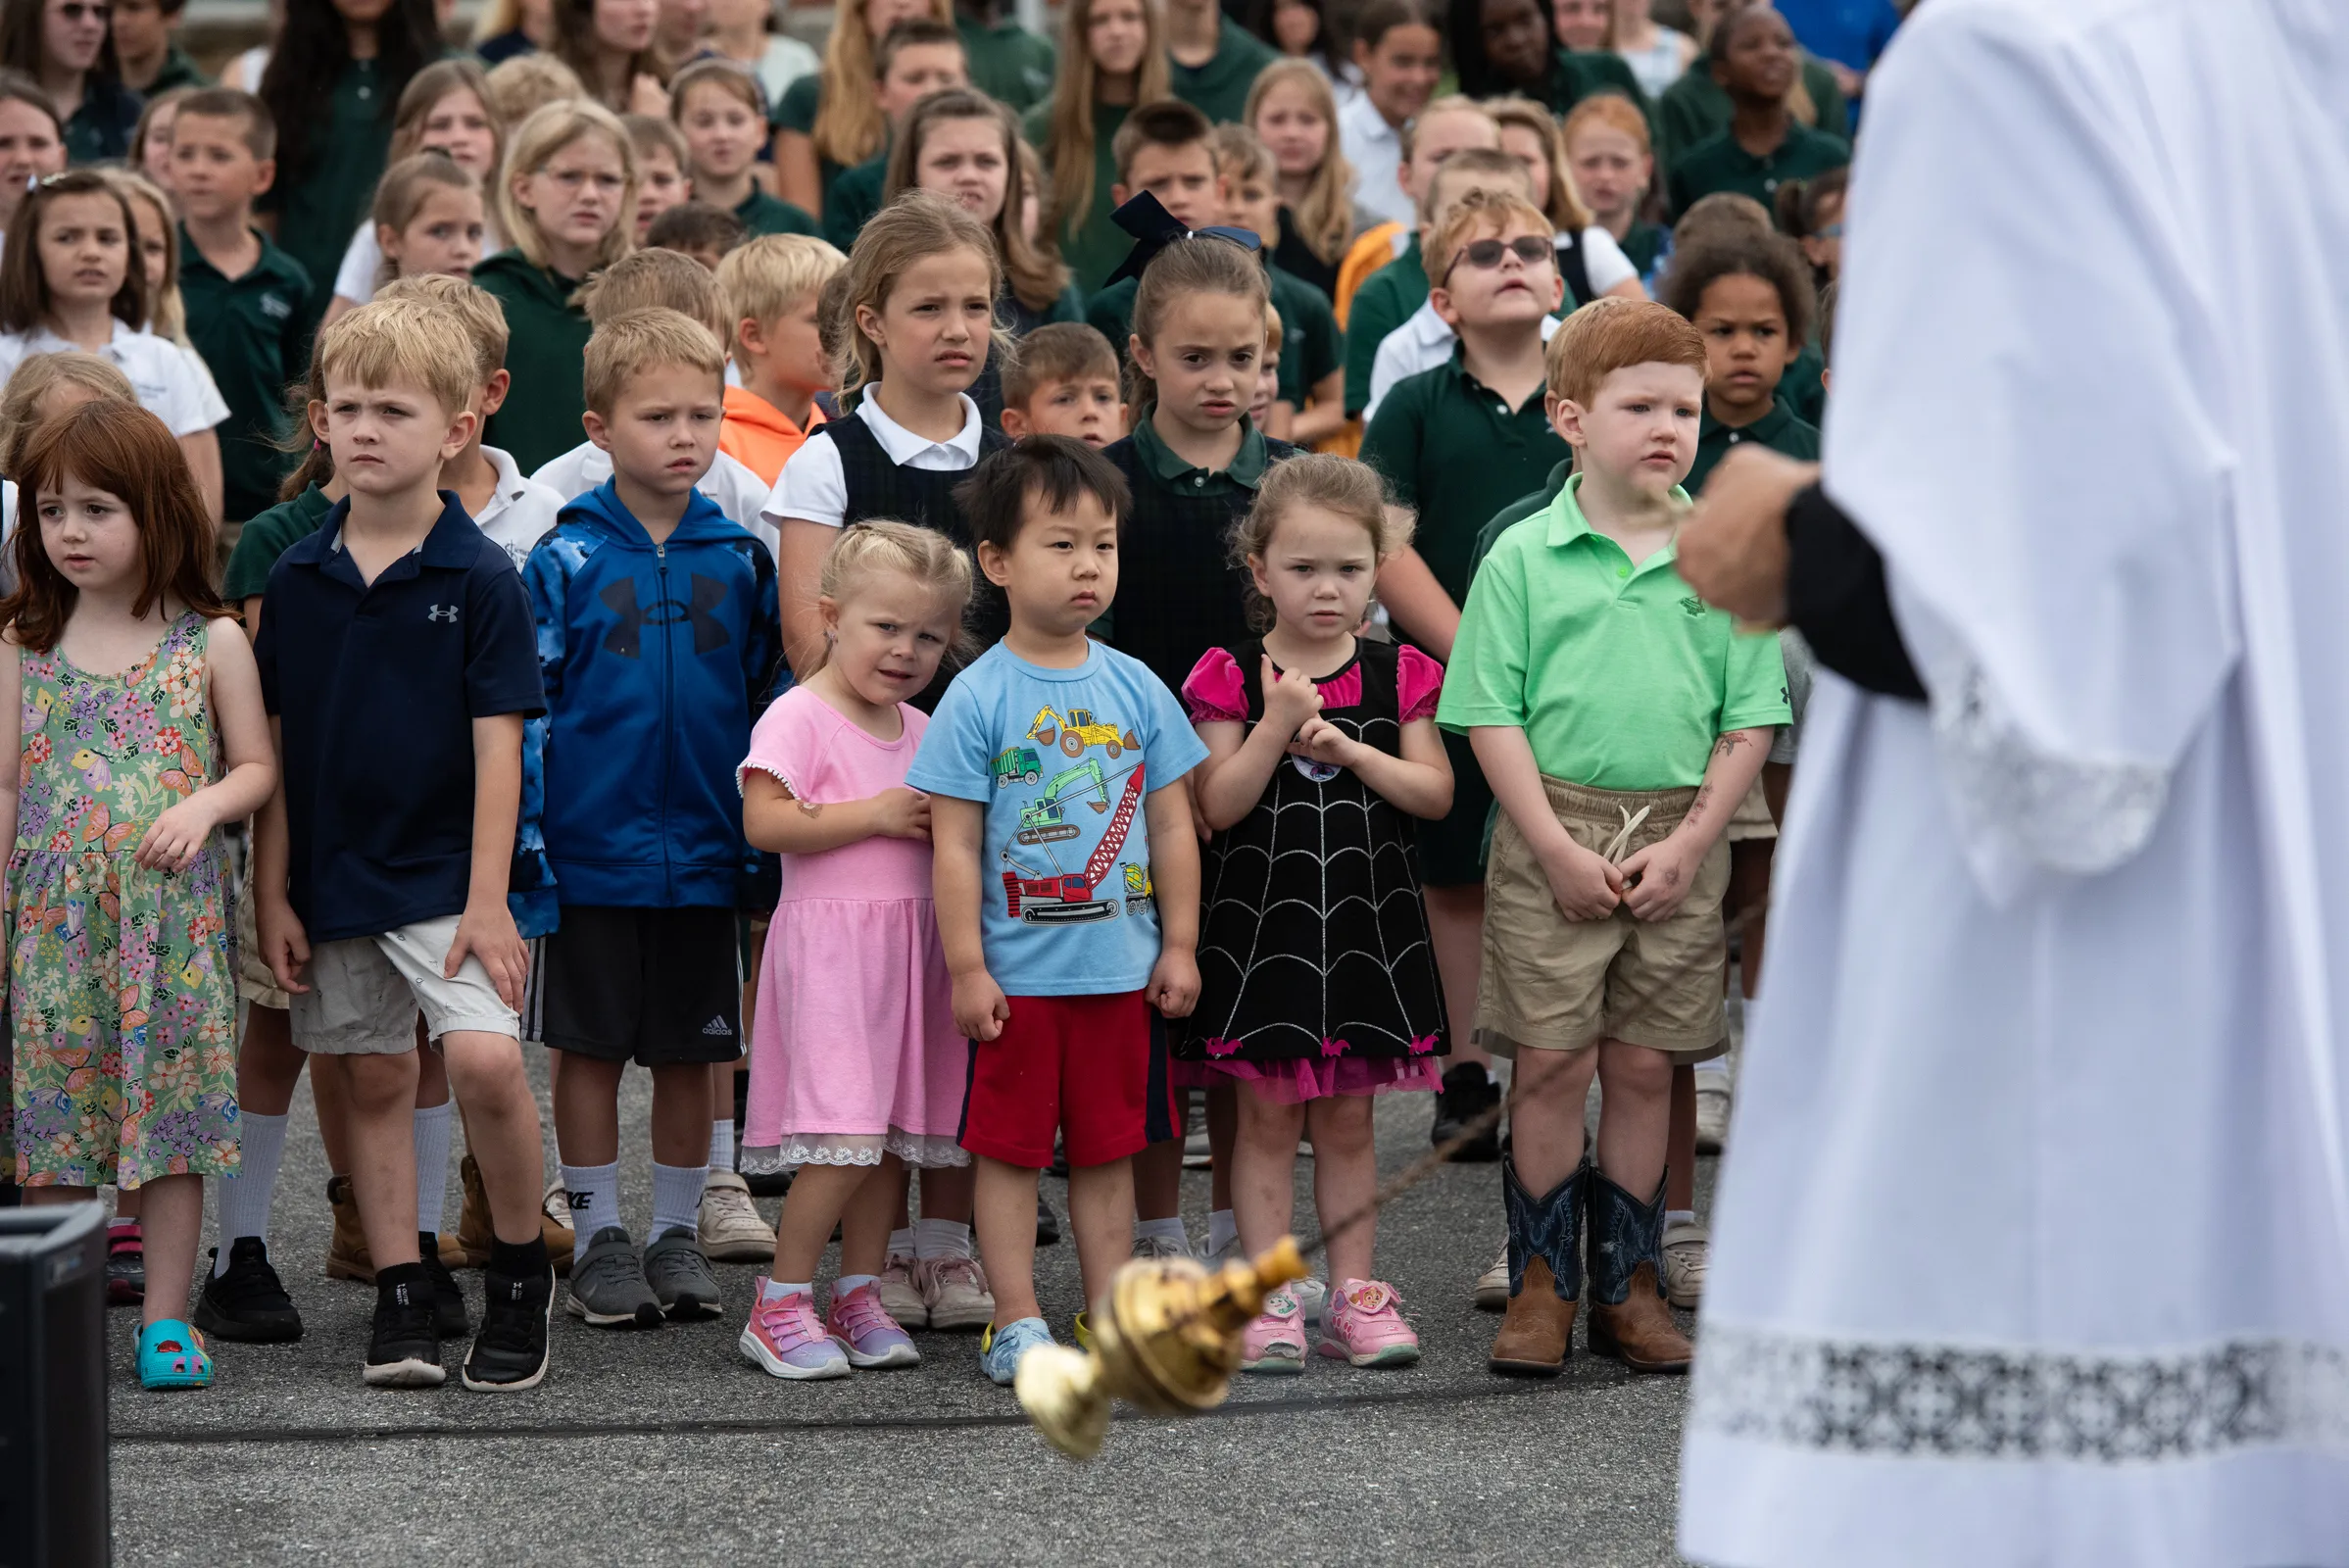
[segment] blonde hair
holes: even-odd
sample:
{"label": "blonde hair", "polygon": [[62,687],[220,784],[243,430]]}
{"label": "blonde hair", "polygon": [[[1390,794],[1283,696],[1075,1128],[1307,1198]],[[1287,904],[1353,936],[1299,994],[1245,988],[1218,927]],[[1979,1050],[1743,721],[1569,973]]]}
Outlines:
{"label": "blonde hair", "polygon": [[[968,638],[958,624],[972,593],[973,575],[970,558],[944,533],[895,519],[865,519],[840,529],[822,564],[817,584],[817,597],[841,606],[857,580],[872,575],[895,575],[913,581],[952,606],[957,624],[956,646],[947,652],[957,655]],[[827,637],[813,667],[819,668],[830,660],[830,641]]]}
{"label": "blonde hair", "polygon": [[1401,157],[1407,163],[1413,155],[1418,135],[1431,120],[1439,116],[1458,113],[1482,119],[1497,127],[1497,122],[1489,109],[1477,100],[1462,94],[1455,93],[1436,98],[1426,105],[1401,128],[1398,138]]}
{"label": "blonde hair", "polygon": [[1504,234],[1513,226],[1529,227],[1546,240],[1551,234],[1551,218],[1519,194],[1472,187],[1447,206],[1437,219],[1436,226],[1424,248],[1427,276],[1432,280],[1447,277],[1459,252],[1483,229],[1490,228]]}
{"label": "blonde hair", "polygon": [[[84,390],[98,398],[136,404],[137,394],[120,368],[101,356],[77,351],[33,354],[23,361],[0,391],[0,472],[19,475],[24,449],[39,422],[39,407],[52,392],[65,385]],[[21,519],[30,514],[29,504],[20,502]]]}
{"label": "blonde hair", "polygon": [[439,273],[425,273],[395,279],[385,285],[375,297],[387,299],[412,299],[447,311],[463,328],[474,347],[478,384],[486,384],[504,366],[510,339],[509,327],[498,300],[469,279]]}
{"label": "blonde hair", "polygon": [[1022,143],[1017,123],[1009,108],[971,88],[948,87],[927,94],[912,108],[893,146],[887,166],[884,201],[917,185],[917,161],[933,127],[949,121],[982,121],[994,124],[1001,137],[1006,166],[1004,200],[991,226],[1002,269],[1014,295],[1031,311],[1047,312],[1069,285],[1069,270],[1058,261],[1055,248],[1037,246],[1022,228],[1018,216],[1027,192],[1026,171],[1017,154]]}
{"label": "blonde hair", "polygon": [[1545,220],[1554,231],[1578,235],[1592,224],[1593,218],[1581,199],[1571,177],[1565,142],[1558,120],[1541,105],[1519,96],[1493,100],[1489,107],[1501,127],[1528,130],[1540,140],[1548,175]]}
{"label": "blonde hair", "polygon": [[608,416],[630,382],[653,368],[676,366],[703,372],[722,387],[725,358],[716,338],[704,323],[674,309],[652,307],[619,313],[599,323],[585,348],[583,380],[588,410]]}
{"label": "blonde hair", "polygon": [[[1049,111],[1047,135],[1038,151],[1051,173],[1045,226],[1058,234],[1080,229],[1091,216],[1094,201],[1107,193],[1095,190],[1097,68],[1087,44],[1092,0],[1069,0],[1065,7],[1058,70]],[[1145,42],[1132,101],[1137,106],[1168,98],[1173,94],[1162,19],[1154,0],[1144,0]]]}
{"label": "blonde hair", "polygon": [[506,144],[507,123],[486,73],[476,60],[461,57],[435,61],[418,71],[402,93],[397,103],[389,158],[394,164],[422,150],[425,122],[440,102],[459,91],[470,94],[477,102],[491,125],[493,171],[502,163]]}
{"label": "blonde hair", "polygon": [[[870,159],[887,141],[889,127],[874,91],[877,74],[874,42],[866,20],[867,0],[845,0],[836,8],[820,70],[818,106],[809,136],[818,158],[848,169]],[[932,0],[930,19],[950,25],[954,21],[952,0]]]}
{"label": "blonde hair", "polygon": [[[378,183],[370,214],[370,231],[387,227],[401,236],[420,212],[428,195],[437,190],[468,191],[480,196],[481,186],[473,174],[440,151],[414,154],[391,165]],[[374,282],[378,290],[399,275],[394,261],[386,251],[378,265]]]}
{"label": "blonde hair", "polygon": [[1275,88],[1292,85],[1303,89],[1314,112],[1323,118],[1328,133],[1323,156],[1308,184],[1302,201],[1290,210],[1298,236],[1316,259],[1335,267],[1344,257],[1353,233],[1353,202],[1357,176],[1342,150],[1335,98],[1329,82],[1317,65],[1307,58],[1286,58],[1266,67],[1256,77],[1245,103],[1244,122],[1252,131],[1262,100]]}
{"label": "blonde hair", "polygon": [[661,249],[636,250],[596,276],[577,296],[593,326],[599,328],[621,315],[653,308],[678,312],[706,326],[721,342],[730,334],[731,322],[727,299],[716,278],[706,267],[679,252]]}
{"label": "blonde hair", "polygon": [[319,335],[318,361],[325,383],[353,382],[366,389],[381,389],[397,381],[409,382],[430,393],[449,414],[467,409],[476,388],[477,350],[466,330],[434,304],[415,297],[372,300],[328,324]]}
{"label": "blonde hair", "polygon": [[620,118],[640,163],[658,151],[664,150],[671,154],[680,174],[691,180],[690,149],[681,129],[671,120],[645,114],[628,114]]}
{"label": "blonde hair", "polygon": [[782,234],[755,237],[725,255],[720,262],[714,278],[729,309],[729,342],[738,355],[742,350],[736,335],[743,318],[769,324],[811,297],[820,297],[824,287],[847,264],[847,258],[828,242],[814,236]]}
{"label": "blonde hair", "polygon": [[[1267,467],[1248,511],[1234,522],[1228,536],[1229,561],[1242,574],[1250,576],[1249,562],[1263,559],[1282,518],[1297,506],[1312,506],[1360,524],[1370,536],[1376,561],[1385,562],[1409,544],[1415,528],[1411,513],[1394,503],[1380,474],[1366,464],[1347,458],[1308,451]],[[1249,624],[1260,630],[1270,630],[1276,619],[1272,606],[1250,583],[1248,596]]]}
{"label": "blonde hair", "polygon": [[[108,166],[101,171],[125,199],[146,204],[161,220],[166,259],[163,280],[148,298],[149,318],[146,329],[182,347],[188,346],[184,305],[179,289],[180,254],[174,203],[152,179],[132,168]],[[144,257],[137,253],[144,222],[134,208],[132,264],[144,275]]]}
{"label": "blonde hair", "polygon": [[508,151],[495,195],[496,220],[502,237],[535,267],[550,266],[544,235],[532,215],[521,206],[513,189],[518,179],[539,172],[561,150],[590,135],[603,135],[612,144],[623,166],[623,186],[615,220],[598,247],[591,269],[609,266],[633,250],[633,223],[639,175],[634,146],[618,117],[592,101],[580,99],[549,105],[536,111],[517,127]]}
{"label": "blonde hair", "polygon": [[1285,322],[1277,307],[1272,304],[1268,297],[1264,314],[1266,338],[1263,353],[1266,360],[1277,363],[1281,356],[1285,341]]}
{"label": "blonde hair", "polygon": [[1211,144],[1218,174],[1229,181],[1254,176],[1270,180],[1277,170],[1270,151],[1249,124],[1237,122],[1224,122],[1214,127]]}
{"label": "blonde hair", "polygon": [[841,404],[850,409],[862,387],[882,380],[882,356],[878,345],[856,324],[856,313],[863,308],[881,314],[904,273],[924,259],[964,248],[980,256],[988,267],[990,298],[1001,294],[1004,274],[992,232],[957,202],[932,191],[908,190],[867,223],[859,233],[842,274],[847,279],[839,312],[844,345]]}
{"label": "blonde hair", "polygon": [[487,107],[503,126],[517,126],[546,105],[585,98],[585,87],[576,74],[561,60],[548,53],[534,51],[503,61],[486,74]]}

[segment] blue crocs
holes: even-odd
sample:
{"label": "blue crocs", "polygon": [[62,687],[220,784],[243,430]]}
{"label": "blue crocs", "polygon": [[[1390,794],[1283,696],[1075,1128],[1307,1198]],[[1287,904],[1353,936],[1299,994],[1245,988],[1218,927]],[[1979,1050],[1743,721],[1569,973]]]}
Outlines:
{"label": "blue crocs", "polygon": [[163,1320],[144,1326],[140,1335],[136,1364],[143,1389],[150,1391],[210,1387],[214,1367],[200,1335],[187,1321]]}
{"label": "blue crocs", "polygon": [[1041,1317],[1025,1317],[999,1328],[991,1327],[982,1336],[981,1356],[983,1369],[996,1385],[1007,1387],[1013,1383],[1019,1362],[1030,1349],[1053,1343],[1048,1326]]}

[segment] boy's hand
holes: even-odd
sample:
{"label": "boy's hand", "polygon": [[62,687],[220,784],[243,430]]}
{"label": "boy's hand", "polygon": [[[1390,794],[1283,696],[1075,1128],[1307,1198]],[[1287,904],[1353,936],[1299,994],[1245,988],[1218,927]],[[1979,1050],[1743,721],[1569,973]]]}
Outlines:
{"label": "boy's hand", "polygon": [[1588,921],[1605,918],[1615,910],[1625,892],[1624,873],[1595,853],[1568,840],[1553,850],[1537,850],[1558,907],[1569,921]]}
{"label": "boy's hand", "polygon": [[955,976],[953,982],[952,1005],[957,1031],[969,1039],[984,1043],[999,1038],[1009,1016],[1008,1001],[987,970],[980,969],[967,974]]}
{"label": "boy's hand", "polygon": [[1690,891],[1704,855],[1695,849],[1677,831],[1626,858],[1620,872],[1628,887],[1623,901],[1637,919],[1647,922],[1665,920],[1680,910]]}
{"label": "boy's hand", "polygon": [[1327,720],[1317,715],[1305,721],[1288,748],[1291,754],[1330,765],[1351,767],[1361,749],[1360,744]]}
{"label": "boy's hand", "polygon": [[506,901],[502,897],[491,903],[467,903],[444,962],[444,978],[454,978],[467,956],[479,957],[505,1004],[519,1011],[530,966],[527,946],[519,936]]}
{"label": "boy's hand", "polygon": [[262,956],[280,988],[291,994],[305,994],[311,989],[296,978],[312,958],[304,925],[287,901],[281,897],[260,897],[255,913]]}
{"label": "boy's hand", "polygon": [[201,790],[163,812],[144,835],[134,855],[135,863],[147,869],[182,872],[191,864],[218,823]]}
{"label": "boy's hand", "polygon": [[1261,658],[1260,680],[1265,710],[1263,722],[1284,736],[1294,736],[1306,721],[1318,715],[1323,704],[1316,685],[1299,673],[1292,672],[1285,677],[1280,676],[1269,655]]}
{"label": "boy's hand", "polygon": [[872,799],[873,830],[876,835],[928,842],[931,836],[931,799],[924,793],[901,786],[884,791]]}
{"label": "boy's hand", "polygon": [[1189,1016],[1196,1004],[1202,985],[1193,951],[1186,948],[1164,947],[1153,967],[1146,989],[1146,998],[1169,1020]]}

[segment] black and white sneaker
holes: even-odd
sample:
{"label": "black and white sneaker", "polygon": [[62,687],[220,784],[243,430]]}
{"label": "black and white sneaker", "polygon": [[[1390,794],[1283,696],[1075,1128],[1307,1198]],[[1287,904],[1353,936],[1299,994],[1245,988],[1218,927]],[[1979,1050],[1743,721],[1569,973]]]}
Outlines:
{"label": "black and white sneaker", "polygon": [[418,1232],[420,1261],[430,1279],[437,1334],[442,1340],[462,1338],[469,1332],[470,1324],[463,1290],[440,1256],[437,1235]]}
{"label": "black and white sneaker", "polygon": [[445,1370],[440,1359],[432,1284],[421,1263],[386,1267],[377,1272],[378,1297],[364,1377],[369,1387],[433,1388],[445,1382]]}
{"label": "black and white sneaker", "polygon": [[[1471,1123],[1493,1111],[1500,1103],[1501,1088],[1480,1063],[1458,1063],[1444,1073],[1431,1131],[1431,1145],[1439,1148],[1461,1136]],[[1498,1128],[1496,1121],[1486,1126],[1446,1157],[1452,1162],[1493,1162],[1501,1156]]]}
{"label": "black and white sneaker", "polygon": [[514,1277],[484,1271],[485,1304],[481,1327],[460,1370],[465,1389],[477,1392],[517,1392],[534,1388],[543,1380],[549,1361],[548,1339],[554,1290],[554,1274],[550,1267],[533,1276]]}
{"label": "black and white sneaker", "polygon": [[[231,1241],[228,1269],[217,1275],[207,1268],[192,1319],[194,1326],[208,1336],[233,1343],[290,1343],[302,1338],[303,1322],[269,1260],[264,1239],[248,1236]],[[218,1259],[218,1248],[208,1254]]]}

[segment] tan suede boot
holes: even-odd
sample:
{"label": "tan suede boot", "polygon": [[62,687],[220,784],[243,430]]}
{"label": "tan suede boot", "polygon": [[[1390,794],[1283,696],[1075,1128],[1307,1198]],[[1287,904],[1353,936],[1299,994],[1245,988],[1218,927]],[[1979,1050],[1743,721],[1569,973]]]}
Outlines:
{"label": "tan suede boot", "polygon": [[1548,1193],[1537,1198],[1523,1186],[1512,1155],[1502,1159],[1504,1208],[1510,1237],[1505,1260],[1514,1275],[1503,1321],[1489,1355],[1489,1369],[1505,1375],[1557,1376],[1570,1352],[1573,1324],[1582,1288],[1581,1222],[1590,1166],[1587,1161]]}
{"label": "tan suede boot", "polygon": [[[460,1163],[464,1199],[458,1240],[465,1261],[451,1266],[484,1267],[489,1259],[495,1236],[485,1189],[476,1160],[468,1152]],[[572,1229],[542,1208],[541,1233],[557,1277],[567,1276],[571,1265],[574,1247]]]}
{"label": "tan suede boot", "polygon": [[1569,1352],[1577,1302],[1557,1298],[1553,1273],[1545,1260],[1537,1256],[1526,1263],[1520,1293],[1508,1298],[1504,1316],[1489,1355],[1489,1368],[1497,1373],[1520,1376],[1558,1376]]}
{"label": "tan suede boot", "polygon": [[370,1255],[351,1182],[346,1175],[330,1176],[327,1195],[333,1215],[333,1229],[324,1271],[327,1278],[352,1280],[369,1284],[374,1282],[376,1272]]}

